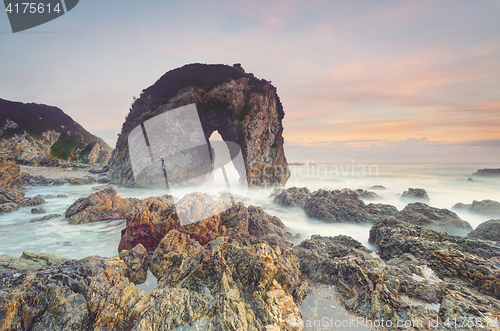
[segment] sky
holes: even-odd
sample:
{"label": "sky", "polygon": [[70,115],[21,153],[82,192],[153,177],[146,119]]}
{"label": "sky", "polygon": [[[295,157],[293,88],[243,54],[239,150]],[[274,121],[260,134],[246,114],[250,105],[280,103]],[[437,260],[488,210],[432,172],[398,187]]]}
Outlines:
{"label": "sky", "polygon": [[0,98],[17,101],[43,103],[59,107],[88,130],[114,145],[133,99],[166,72],[189,63],[241,63],[245,70],[272,82],[276,87],[285,111],[284,125],[285,151],[289,162],[402,162],[435,163],[443,162],[500,163],[500,1],[441,0],[437,1],[332,1],[251,1],[81,0],[73,10],[55,20],[24,32],[12,34],[6,14],[0,14]]}

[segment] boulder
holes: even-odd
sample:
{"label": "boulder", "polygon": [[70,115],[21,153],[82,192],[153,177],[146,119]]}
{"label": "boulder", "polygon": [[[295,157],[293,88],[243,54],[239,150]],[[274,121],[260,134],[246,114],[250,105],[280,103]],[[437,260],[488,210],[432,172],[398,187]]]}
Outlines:
{"label": "boulder", "polygon": [[377,203],[371,203],[366,206],[365,211],[366,211],[370,214],[379,216],[381,218],[379,219],[384,218],[388,216],[395,216],[398,214],[399,210],[395,207],[391,205],[387,204]]}
{"label": "boulder", "polygon": [[370,214],[366,209],[365,203],[359,199],[358,194],[350,190],[342,192],[338,191],[328,191],[320,189],[311,194],[304,204],[304,209],[308,216],[312,217],[332,223],[342,222],[357,223],[373,223],[379,220],[379,216]]}
{"label": "boulder", "polygon": [[20,170],[19,166],[13,161],[2,156],[0,159],[0,188],[8,189],[21,188],[22,186]]}
{"label": "boulder", "polygon": [[429,227],[439,231],[448,231],[453,233],[466,234],[473,230],[469,223],[463,220],[455,213],[447,209],[442,209],[431,207],[424,203],[417,202],[408,204],[405,208],[396,215],[396,218],[415,225]]}
{"label": "boulder", "polygon": [[[214,204],[205,196],[200,193],[194,193],[184,197],[181,201],[176,204],[177,208],[189,209],[192,216],[202,221],[182,225],[175,210],[171,196],[145,199],[137,210],[127,218],[127,227],[122,232],[122,236],[118,250],[129,250],[140,243],[150,252],[154,251],[164,236],[170,231],[175,230],[188,235],[203,246],[221,235],[227,235],[245,238],[251,235],[255,236],[271,244],[283,247],[291,247],[289,240],[293,236],[279,219],[267,214],[259,207],[250,206],[246,208],[242,203],[238,203],[233,207],[225,210],[230,202],[226,200],[221,200]],[[223,204],[223,212],[204,218],[203,214],[210,209],[219,208],[218,204]]]}
{"label": "boulder", "polygon": [[135,185],[128,147],[128,135],[136,127],[148,119],[167,111],[195,102],[207,142],[214,131],[218,131],[224,141],[230,141],[239,145],[242,150],[247,181],[250,186],[284,185],[291,174],[283,150],[282,122],[284,115],[283,108],[274,86],[268,81],[255,78],[253,74],[248,74],[239,66],[192,64],[167,72],[153,85],[143,90],[140,97],[134,102],[123,126],[109,163],[109,175],[116,184],[131,186]]}
{"label": "boulder", "polygon": [[113,188],[108,188],[90,195],[90,196],[84,198],[80,198],[66,209],[65,216],[68,220],[69,224],[78,224],[125,218],[134,212],[134,210],[138,208],[141,202],[139,199],[133,198],[123,198],[116,196],[117,192]]}
{"label": "boulder", "polygon": [[499,242],[500,240],[500,219],[494,219],[487,221],[480,224],[471,232],[466,236],[469,238],[476,238],[486,240],[496,241]]}
{"label": "boulder", "polygon": [[453,206],[452,209],[457,210],[464,210],[485,215],[500,215],[500,203],[489,199],[479,201],[475,200],[471,203],[473,204],[468,204],[458,203]]}
{"label": "boulder", "polygon": [[[371,199],[379,198],[378,194],[374,192],[369,191],[362,189],[357,189],[352,191],[357,194],[360,198]],[[349,189],[343,189],[346,190],[351,190]]]}
{"label": "boulder", "polygon": [[402,200],[425,201],[429,201],[430,199],[425,189],[419,188],[409,188],[408,191],[404,191],[401,197]]}
{"label": "boulder", "polygon": [[275,196],[273,200],[276,203],[285,206],[293,206],[304,207],[305,202],[311,193],[310,190],[305,187],[300,188],[294,187],[290,187],[292,188],[278,190],[280,192],[272,192]]}

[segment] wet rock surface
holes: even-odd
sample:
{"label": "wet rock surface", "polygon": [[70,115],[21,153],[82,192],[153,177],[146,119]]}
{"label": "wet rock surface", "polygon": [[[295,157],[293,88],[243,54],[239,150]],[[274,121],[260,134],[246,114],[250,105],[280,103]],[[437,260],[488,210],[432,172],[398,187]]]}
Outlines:
{"label": "wet rock surface", "polygon": [[500,219],[494,219],[487,221],[480,224],[471,232],[466,237],[472,238],[476,238],[485,240],[489,240],[499,242],[500,240]]}
{"label": "wet rock surface", "polygon": [[[439,316],[435,310],[428,308],[425,304],[438,302],[438,293],[433,285],[415,280],[412,276],[412,272],[398,267],[386,264],[383,260],[372,255],[370,251],[357,241],[350,237],[345,236],[327,237],[316,235],[300,244],[294,251],[300,263],[303,275],[309,277],[312,281],[336,286],[341,296],[341,301],[347,310],[356,315],[365,317],[371,320],[390,320],[394,327],[381,329],[397,329],[397,321],[418,320],[424,325]],[[416,266],[411,270],[418,273],[420,268]]]}
{"label": "wet rock surface", "polygon": [[30,222],[36,222],[45,221],[54,218],[62,216],[63,215],[57,214],[50,214],[37,218],[30,220]]}
{"label": "wet rock surface", "polygon": [[485,215],[500,215],[500,202],[488,199],[479,201],[475,200],[470,204],[458,203],[453,206],[452,209],[457,210],[464,210]]}
{"label": "wet rock surface", "polygon": [[430,227],[437,230],[446,231],[463,234],[466,234],[473,230],[469,223],[463,220],[456,214],[450,210],[431,207],[424,203],[417,202],[408,204],[402,211],[395,215],[398,219],[403,220],[414,225]]}
{"label": "wet rock surface", "polygon": [[132,198],[122,198],[116,195],[117,191],[111,188],[108,188],[95,193],[85,198],[80,198],[67,208],[65,216],[70,224],[78,224],[125,218],[132,213],[140,205],[141,201],[140,199]]}
{"label": "wet rock surface", "polygon": [[195,102],[207,142],[213,131],[218,131],[224,140],[237,143],[242,148],[246,176],[249,186],[284,185],[290,175],[283,147],[284,140],[282,136],[284,111],[275,87],[269,82],[255,78],[253,74],[245,73],[241,66],[191,64],[168,72],[153,85],[143,91],[140,98],[136,100],[126,119],[109,163],[109,175],[116,184],[131,186],[135,185],[128,148],[128,134],[136,127],[148,119],[165,112]]}

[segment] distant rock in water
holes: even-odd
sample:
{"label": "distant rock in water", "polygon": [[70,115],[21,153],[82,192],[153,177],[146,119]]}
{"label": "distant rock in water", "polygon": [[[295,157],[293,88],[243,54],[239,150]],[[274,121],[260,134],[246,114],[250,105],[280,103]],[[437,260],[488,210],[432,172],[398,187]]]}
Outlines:
{"label": "distant rock in water", "polygon": [[425,189],[419,188],[409,188],[408,191],[404,191],[401,197],[401,200],[412,200],[429,201],[430,199]]}
{"label": "distant rock in water", "polygon": [[374,185],[369,188],[370,189],[380,190],[384,190],[387,188],[381,185]]}
{"label": "distant rock in water", "polygon": [[135,198],[123,198],[116,196],[117,192],[113,188],[108,188],[90,195],[90,196],[84,198],[80,198],[67,208],[65,216],[68,220],[69,224],[78,224],[96,222],[100,221],[125,218],[133,212],[140,205],[141,201]]}
{"label": "distant rock in water", "polygon": [[467,237],[471,238],[475,238],[500,242],[500,219],[493,219],[479,224],[473,231],[469,233]]}
{"label": "distant rock in water", "polygon": [[273,192],[274,197],[273,201],[278,204],[285,206],[293,207],[294,206],[303,207],[307,199],[311,194],[310,190],[305,187],[300,188],[294,187],[286,189],[275,189],[275,192]]}
{"label": "distant rock in water", "polygon": [[396,218],[414,225],[429,227],[439,231],[447,231],[458,234],[465,234],[473,230],[469,223],[463,220],[456,214],[450,210],[431,207],[424,203],[409,203],[405,208],[396,215]]}
{"label": "distant rock in water", "polygon": [[470,204],[458,203],[453,206],[452,209],[457,210],[463,210],[467,211],[481,214],[486,215],[500,215],[500,203],[493,200],[488,199],[479,201],[475,200]]}
{"label": "distant rock in water", "polygon": [[283,129],[282,122],[284,115],[283,108],[275,88],[269,81],[255,78],[253,74],[247,73],[239,66],[196,64],[191,64],[166,72],[154,85],[142,91],[141,96],[133,104],[123,126],[109,163],[109,174],[115,183],[127,186],[135,186],[128,145],[128,136],[131,131],[145,121],[157,115],[195,102],[207,142],[214,131],[218,131],[223,140],[237,143],[242,150],[247,180],[250,186],[277,185],[284,185],[289,177],[290,173],[283,149],[284,140],[282,135]]}
{"label": "distant rock in water", "polygon": [[472,178],[468,178],[467,181],[473,181],[473,179]]}
{"label": "distant rock in water", "polygon": [[113,150],[101,139],[91,134],[60,109],[56,107],[40,104],[16,102],[0,99],[0,152],[12,156],[16,163],[31,165],[57,166],[60,160],[77,160],[86,158],[88,162],[97,162],[98,155],[93,159],[89,160],[84,152],[89,145],[97,146],[109,152]]}
{"label": "distant rock in water", "polygon": [[473,175],[480,176],[500,176],[500,168],[498,169],[480,169],[475,173],[473,173]]}
{"label": "distant rock in water", "polygon": [[340,191],[329,191],[320,189],[311,194],[307,199],[304,205],[304,209],[308,216],[332,223],[346,222],[349,223],[374,223],[378,221],[383,217],[388,216],[393,216],[398,210],[394,207],[390,205],[378,204],[370,204],[367,206],[360,198],[360,192],[353,191],[348,189]]}

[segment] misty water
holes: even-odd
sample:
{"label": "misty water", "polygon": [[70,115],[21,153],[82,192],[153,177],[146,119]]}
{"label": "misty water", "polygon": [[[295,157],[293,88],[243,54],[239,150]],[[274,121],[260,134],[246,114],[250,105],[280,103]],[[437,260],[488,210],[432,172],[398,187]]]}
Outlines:
{"label": "misty water", "polygon": [[[349,164],[309,164],[290,166],[292,174],[286,186],[308,187],[312,191],[322,188],[326,189],[359,188],[371,190],[380,196],[376,199],[365,199],[366,204],[372,202],[391,204],[402,210],[408,202],[399,200],[401,193],[409,188],[423,188],[427,190],[431,206],[450,209],[457,202],[470,203],[474,200],[490,199],[500,201],[500,178],[472,176],[472,173],[481,168],[498,168],[493,164],[410,164],[398,165],[391,164],[365,165],[353,163]],[[63,216],[45,221],[31,223],[30,220],[44,215],[32,214],[29,207],[13,212],[0,215],[0,253],[19,257],[23,251],[50,253],[67,258],[81,258],[91,255],[110,257],[116,255],[120,237],[121,230],[125,228],[125,220],[117,220],[75,225],[69,225]],[[300,234],[300,238],[294,240],[295,245],[315,234],[330,236],[345,234],[355,238],[371,249],[376,250],[367,242],[371,225],[342,223],[330,224],[308,217],[302,209],[285,207],[275,204],[271,196],[272,188],[237,188],[239,175],[234,168],[227,164],[226,168],[233,193],[246,205],[260,205],[267,213],[279,217],[291,231]],[[40,195],[45,197],[47,213],[55,213],[63,215],[67,207],[79,198],[95,192],[95,184],[78,186],[67,185],[50,187],[28,186],[26,190],[26,196],[33,197]],[[119,196],[143,198],[171,193],[178,198],[189,192],[185,190],[170,192],[161,189],[151,190],[116,187]],[[214,175],[214,182],[204,188],[214,196],[227,188],[219,168]],[[470,223],[473,228],[493,217],[461,211],[455,211],[459,216]],[[322,295],[320,291],[305,301],[302,307],[304,316],[311,316],[318,313],[318,305],[310,312],[306,306],[316,301],[321,302]],[[339,305],[334,299],[330,304],[321,305],[321,309],[328,310]],[[47,195],[57,196],[62,194],[68,197],[56,198],[46,198]],[[375,185],[382,185],[386,189],[369,189]],[[150,287],[156,283],[149,279]],[[474,181],[466,181],[470,176]]]}

